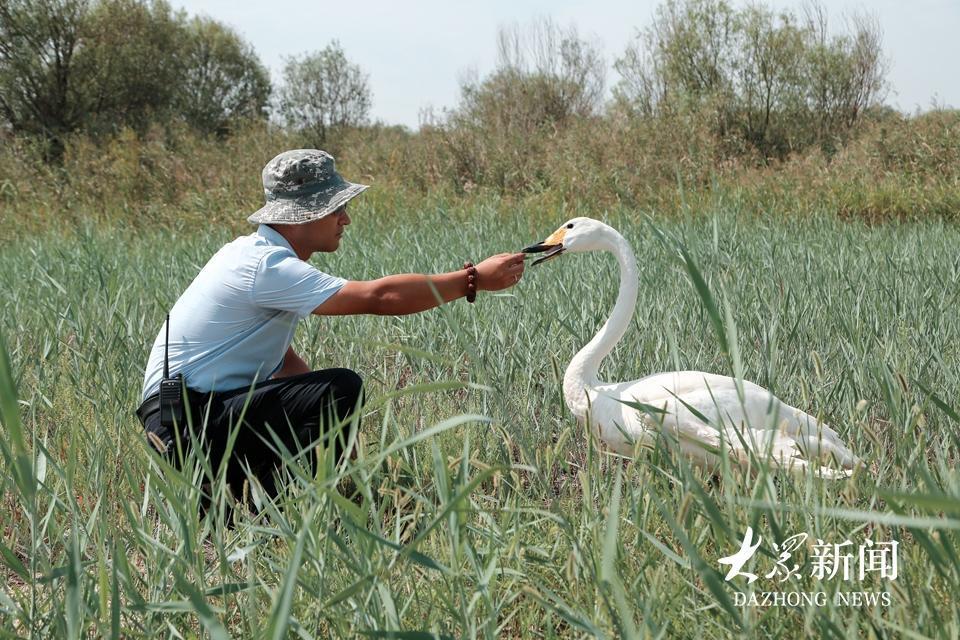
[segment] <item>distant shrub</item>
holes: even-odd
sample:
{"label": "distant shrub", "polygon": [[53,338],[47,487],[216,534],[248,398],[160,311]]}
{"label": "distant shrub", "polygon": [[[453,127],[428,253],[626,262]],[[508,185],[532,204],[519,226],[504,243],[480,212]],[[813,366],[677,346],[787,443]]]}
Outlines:
{"label": "distant shrub", "polygon": [[522,28],[517,25],[501,29],[498,38],[498,58],[495,70],[483,79],[467,79],[462,82],[460,105],[442,122],[434,122],[430,132],[447,152],[447,161],[457,187],[469,189],[477,185],[490,185],[501,191],[536,188],[543,185],[545,178],[540,167],[550,139],[582,119],[589,119],[601,112],[605,79],[605,64],[597,45],[581,38],[574,27],[564,29],[546,18]]}
{"label": "distant shrub", "polygon": [[653,24],[641,32],[615,66],[623,78],[615,89],[619,102],[638,117],[654,117],[690,108],[709,111],[715,135],[722,140],[742,141],[765,157],[782,158],[815,144],[827,151],[834,151],[848,139],[855,124],[885,96],[886,63],[882,55],[880,31],[875,21],[862,15],[851,19],[849,33],[831,34],[825,9],[813,3],[799,17],[789,10],[778,14],[758,4],[735,9],[723,0],[668,0],[659,6]]}
{"label": "distant shrub", "polygon": [[502,28],[498,35],[498,54],[496,70],[483,80],[465,80],[461,86],[461,103],[454,117],[458,123],[473,124],[515,135],[531,134],[544,127],[562,127],[574,118],[588,117],[600,113],[605,83],[605,63],[597,45],[582,39],[574,27],[563,29],[547,18],[532,23],[524,29],[518,25]]}

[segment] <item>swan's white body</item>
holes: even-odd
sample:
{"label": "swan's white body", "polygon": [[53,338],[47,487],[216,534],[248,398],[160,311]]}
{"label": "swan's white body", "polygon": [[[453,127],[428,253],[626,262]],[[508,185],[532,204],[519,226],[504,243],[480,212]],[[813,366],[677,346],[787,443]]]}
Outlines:
{"label": "swan's white body", "polygon": [[[812,416],[780,401],[769,391],[753,383],[742,380],[740,390],[735,378],[696,371],[658,373],[635,381],[616,383],[601,382],[598,376],[600,364],[622,338],[633,314],[638,293],[637,262],[628,242],[614,229],[590,218],[573,218],[541,245],[563,247],[563,251],[609,251],[617,257],[621,273],[619,294],[612,314],[594,338],[576,354],[566,370],[563,383],[564,400],[572,413],[583,423],[588,423],[605,444],[618,453],[633,454],[636,443],[653,444],[661,433],[699,464],[714,467],[722,451],[736,463],[747,464],[752,458],[768,462],[770,466],[798,471],[811,467],[824,477],[845,476],[859,460],[842,442],[835,431]],[[643,411],[624,402],[645,405]],[[838,469],[823,465],[829,461]]]}

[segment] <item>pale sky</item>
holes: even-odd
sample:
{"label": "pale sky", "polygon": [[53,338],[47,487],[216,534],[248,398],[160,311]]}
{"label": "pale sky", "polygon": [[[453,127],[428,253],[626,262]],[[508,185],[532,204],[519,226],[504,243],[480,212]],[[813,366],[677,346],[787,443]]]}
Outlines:
{"label": "pale sky", "polygon": [[[540,17],[550,17],[561,27],[575,26],[581,36],[599,43],[610,68],[607,77],[608,89],[620,79],[612,67],[638,29],[650,25],[658,0],[595,0],[580,3],[567,0],[406,1],[364,0],[329,2],[206,0],[171,0],[172,7],[185,9],[190,15],[207,15],[236,29],[255,49],[276,83],[280,81],[284,57],[320,50],[334,39],[339,40],[347,57],[367,72],[373,95],[372,119],[417,128],[421,109],[431,107],[438,111],[457,106],[462,75],[473,68],[481,77],[493,69],[496,56],[496,37],[499,27],[518,23],[523,26]],[[933,105],[960,107],[960,0],[875,0],[871,1],[835,0],[824,2],[834,29],[839,28],[845,16],[858,10],[878,17],[883,34],[884,51],[890,63],[888,104],[908,112],[928,109]],[[767,0],[763,3],[773,8],[798,10],[803,0]]]}

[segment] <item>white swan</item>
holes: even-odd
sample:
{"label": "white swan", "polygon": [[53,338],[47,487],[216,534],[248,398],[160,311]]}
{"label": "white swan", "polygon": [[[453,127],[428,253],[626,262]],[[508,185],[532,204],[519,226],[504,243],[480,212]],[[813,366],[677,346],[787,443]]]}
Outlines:
{"label": "white swan", "polygon": [[696,371],[661,372],[635,381],[619,383],[600,382],[598,375],[600,364],[622,338],[633,314],[638,294],[636,258],[627,241],[612,227],[587,217],[572,218],[542,242],[523,249],[524,253],[546,253],[532,264],[536,265],[566,252],[609,251],[617,257],[621,273],[619,293],[612,314],[594,338],[576,354],[566,369],[562,387],[567,406],[582,424],[589,418],[592,429],[607,446],[619,453],[632,455],[636,443],[653,445],[659,432],[673,437],[668,439],[701,466],[715,467],[723,451],[738,465],[766,460],[770,467],[799,471],[810,468],[823,477],[847,476],[859,461],[833,429],[804,412],[780,401],[769,391],[753,383],[741,380],[742,398],[735,378]]}

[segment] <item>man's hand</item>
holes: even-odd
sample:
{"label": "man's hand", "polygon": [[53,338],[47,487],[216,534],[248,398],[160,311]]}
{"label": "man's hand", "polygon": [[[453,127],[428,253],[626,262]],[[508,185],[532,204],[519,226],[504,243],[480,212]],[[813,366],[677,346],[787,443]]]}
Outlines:
{"label": "man's hand", "polygon": [[520,253],[513,254],[506,253],[494,255],[476,265],[478,290],[498,291],[512,286],[519,282],[524,272],[524,254]]}

